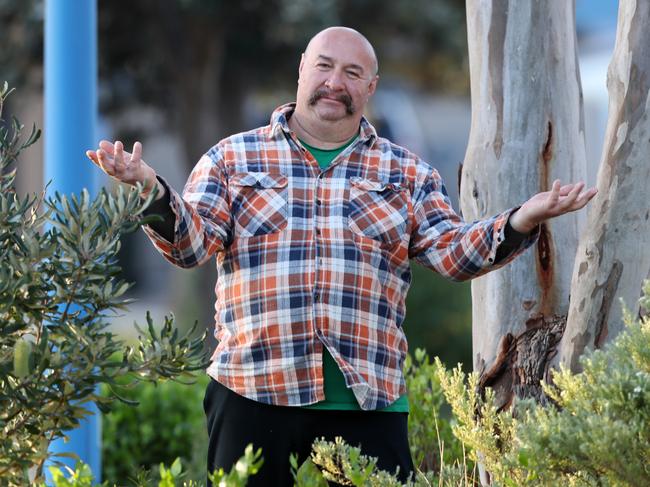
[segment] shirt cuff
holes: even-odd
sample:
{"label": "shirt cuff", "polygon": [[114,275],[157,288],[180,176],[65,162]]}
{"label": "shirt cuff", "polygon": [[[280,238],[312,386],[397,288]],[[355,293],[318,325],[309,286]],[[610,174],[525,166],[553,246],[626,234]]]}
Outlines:
{"label": "shirt cuff", "polygon": [[149,227],[156,233],[168,242],[173,242],[176,217],[171,207],[171,193],[167,184],[162,178],[157,176],[158,181],[165,187],[165,194],[160,198],[152,202],[149,206],[143,213],[144,216],[155,215],[161,216],[164,220],[149,223]]}
{"label": "shirt cuff", "polygon": [[515,247],[522,243],[532,232],[526,233],[522,233],[516,230],[511,226],[510,221],[511,214],[506,223],[504,234],[504,241],[511,245]]}
{"label": "shirt cuff", "polygon": [[506,223],[501,226],[500,231],[496,232],[496,245],[493,249],[493,255],[487,260],[494,265],[498,265],[516,255],[533,244],[538,239],[540,226],[538,225],[528,233],[521,233],[514,229],[510,224],[510,218],[512,214],[520,208],[520,205],[505,212],[507,215]]}

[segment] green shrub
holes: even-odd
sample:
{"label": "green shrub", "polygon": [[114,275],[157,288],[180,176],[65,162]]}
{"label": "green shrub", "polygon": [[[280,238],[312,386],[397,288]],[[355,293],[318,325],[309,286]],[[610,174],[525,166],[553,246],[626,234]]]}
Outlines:
{"label": "green shrub", "polygon": [[128,399],[139,402],[136,407],[126,404],[117,404],[109,414],[102,416],[102,454],[104,478],[111,483],[123,485],[141,469],[153,469],[162,463],[170,465],[178,456],[186,467],[188,478],[205,479],[208,437],[202,403],[205,390],[209,380],[208,375],[202,375],[195,384],[187,385],[170,381],[160,384],[141,384],[123,394]]}
{"label": "green shrub", "polygon": [[[602,350],[588,351],[581,359],[582,373],[574,374],[563,368],[553,375],[554,385],[543,384],[544,390],[557,406],[544,407],[529,401],[522,401],[516,406],[517,420],[509,414],[497,414],[490,390],[483,401],[477,393],[477,375],[471,374],[466,385],[464,374],[458,369],[452,371],[438,370],[446,398],[451,402],[458,423],[453,427],[455,435],[468,446],[475,461],[481,452],[481,459],[491,474],[495,484],[508,486],[537,485],[637,486],[650,484],[650,320],[644,318],[637,322],[626,312],[624,319],[627,328]],[[646,309],[650,303],[650,282],[645,282],[642,302]]]}
{"label": "green shrub", "polygon": [[[142,200],[139,187],[127,192],[121,189],[114,196],[103,189],[94,200],[84,189],[79,195],[46,197],[44,193],[20,198],[13,188],[19,154],[38,139],[39,132],[34,128],[24,140],[21,134],[23,127],[15,118],[9,125],[1,119],[3,102],[10,92],[6,84],[0,90],[0,263],[0,432],[0,477],[3,485],[27,485],[42,480],[44,462],[52,456],[47,449],[51,441],[65,436],[65,431],[76,427],[88,413],[85,403],[94,402],[102,412],[108,412],[119,397],[120,385],[161,379],[190,378],[207,365],[202,338],[193,336],[194,328],[186,335],[179,335],[169,317],[158,331],[147,314],[147,328],[141,331],[141,341],[130,348],[108,330],[108,318],[118,310],[124,310],[130,301],[123,297],[130,285],[120,279],[120,268],[116,264],[116,255],[120,247],[120,236],[152,220],[141,215],[154,196]],[[109,384],[111,393],[103,397],[95,393],[97,384]]]}
{"label": "green shrub", "polygon": [[[249,477],[256,474],[263,463],[261,456],[261,448],[254,452],[251,443],[245,449],[244,455],[240,458],[228,473],[221,469],[208,475],[213,486],[226,487],[244,487],[247,483]],[[184,471],[179,457],[168,467],[161,463],[158,467],[159,481],[153,481],[149,472],[140,471],[130,484],[136,487],[148,487],[152,486],[163,487],[175,487],[179,485],[186,487],[202,487],[204,483],[191,480],[183,480],[188,475]],[[82,462],[78,462],[75,469],[69,472],[68,478],[61,469],[56,467],[50,467],[50,472],[52,476],[53,487],[89,487],[94,484],[94,477],[88,466]],[[100,487],[107,487],[114,484],[104,481]],[[46,487],[43,483],[37,487]]]}
{"label": "green shrub", "polygon": [[[589,352],[580,360],[584,371],[575,375],[564,369],[554,375],[554,386],[544,385],[544,389],[557,405],[544,407],[525,400],[516,405],[516,415],[498,413],[490,389],[482,398],[478,391],[478,378],[476,374],[465,375],[460,367],[447,371],[438,360],[431,364],[422,352],[408,362],[409,382],[413,387],[412,399],[423,403],[416,405],[412,435],[424,432],[429,439],[416,444],[412,455],[426,456],[433,441],[431,426],[423,425],[428,410],[433,421],[443,405],[437,383],[452,407],[454,416],[450,424],[437,429],[451,428],[463,453],[466,446],[471,462],[481,461],[487,468],[494,486],[593,486],[630,487],[650,484],[650,320],[635,321],[626,314],[626,329],[603,350]],[[362,455],[360,449],[346,444],[340,438],[333,442],[315,440],[310,458],[298,466],[295,455],[290,458],[296,487],[326,486],[329,480],[352,486],[394,487],[402,485],[395,476],[376,469],[376,459]],[[446,487],[466,487],[476,485],[475,475],[467,458],[453,454],[448,457],[442,453],[443,461],[438,471],[419,471],[406,486],[417,487],[436,485]],[[233,472],[244,471],[261,460],[249,451],[239,469],[234,467],[229,485],[246,485]],[[644,303],[649,304],[650,284],[646,283]],[[445,441],[438,434],[436,441],[440,445]]]}
{"label": "green shrub", "polygon": [[456,468],[460,465],[472,471],[474,466],[470,460],[465,458],[463,444],[452,433],[451,412],[444,396],[440,381],[439,371],[442,366],[440,361],[431,362],[423,349],[416,349],[413,356],[408,355],[404,367],[409,400],[409,442],[414,465],[422,471],[439,472],[443,469]]}
{"label": "green shrub", "polygon": [[535,483],[549,485],[566,477],[578,479],[586,485],[637,486],[650,484],[650,320],[636,324],[629,315],[625,318],[628,328],[605,349],[592,352],[581,358],[583,372],[575,375],[564,369],[554,375],[555,387],[545,386],[545,392],[557,403],[558,408],[532,407],[520,423],[517,434],[518,441],[510,462],[518,460],[532,471]]}

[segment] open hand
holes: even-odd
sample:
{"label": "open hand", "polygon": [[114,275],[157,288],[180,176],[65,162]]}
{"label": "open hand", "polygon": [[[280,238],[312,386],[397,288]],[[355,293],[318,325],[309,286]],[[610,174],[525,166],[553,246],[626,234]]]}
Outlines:
{"label": "open hand", "polygon": [[597,193],[597,189],[593,188],[583,191],[586,183],[569,184],[562,186],[560,180],[554,180],[551,191],[542,192],[535,195],[528,200],[515,212],[510,216],[510,223],[514,230],[523,233],[528,233],[539,224],[548,219],[583,208]]}
{"label": "open hand", "polygon": [[[122,142],[116,141],[114,144],[105,140],[100,141],[98,150],[94,151],[90,150],[86,151],[86,154],[92,162],[102,169],[108,175],[120,182],[134,185],[140,182],[144,187],[143,193],[148,194],[155,185],[158,184],[155,171],[142,160],[142,146],[140,142],[135,142],[132,154],[124,150]],[[158,189],[164,188],[160,184]]]}

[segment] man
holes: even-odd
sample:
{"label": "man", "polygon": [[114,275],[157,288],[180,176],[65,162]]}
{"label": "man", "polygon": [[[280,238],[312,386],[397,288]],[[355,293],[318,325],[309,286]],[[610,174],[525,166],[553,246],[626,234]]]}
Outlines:
{"label": "man", "polygon": [[561,186],[556,180],[551,191],[538,194],[522,205],[483,221],[466,224],[454,213],[437,171],[407,150],[379,137],[362,114],[376,87],[378,66],[373,47],[359,32],[337,26],[318,33],[309,43],[300,61],[296,103],[281,106],[273,113],[270,125],[224,139],[204,154],[192,172],[181,197],[142,160],[142,145],[136,142],[130,155],[120,143],[100,142],[100,149],[87,155],[108,174],[127,184],[145,183],[145,193],[158,184],[158,199],[148,211],[162,213],[166,221],[144,229],[162,256],[179,267],[193,267],[216,255],[216,336],[219,342],[207,372],[213,378],[204,400],[210,438],[208,468],[230,468],[249,442],[263,449],[265,464],[249,485],[292,486],[288,458],[292,451],[306,459],[314,438],[341,436],[367,454],[378,457],[378,466],[406,478],[413,470],[407,435],[408,406],[402,368],[408,345],[401,326],[405,315],[405,300],[410,282],[409,258],[456,281],[473,278],[504,265],[536,242],[540,222],[583,207],[595,194],[595,188],[583,192],[584,183]]}

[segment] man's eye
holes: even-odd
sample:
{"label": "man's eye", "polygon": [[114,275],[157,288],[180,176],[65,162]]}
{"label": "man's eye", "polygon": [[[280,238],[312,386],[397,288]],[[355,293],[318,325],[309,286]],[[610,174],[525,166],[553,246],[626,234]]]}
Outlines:
{"label": "man's eye", "polygon": [[349,77],[355,79],[356,79],[360,78],[360,74],[358,72],[354,71],[348,71],[346,72],[348,76]]}
{"label": "man's eye", "polygon": [[322,69],[326,69],[330,68],[330,65],[326,63],[319,63],[318,62],[317,67]]}

